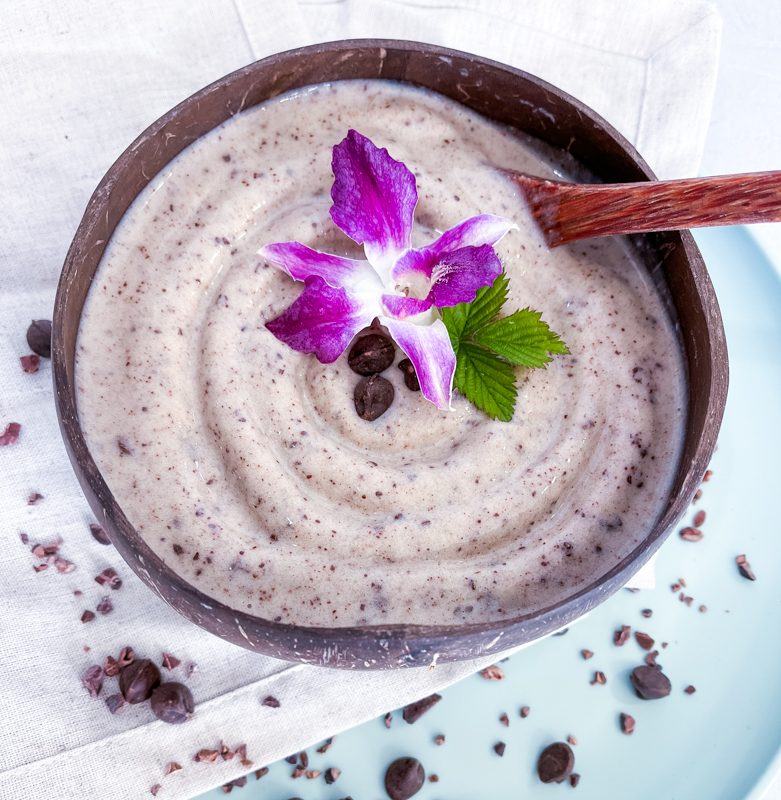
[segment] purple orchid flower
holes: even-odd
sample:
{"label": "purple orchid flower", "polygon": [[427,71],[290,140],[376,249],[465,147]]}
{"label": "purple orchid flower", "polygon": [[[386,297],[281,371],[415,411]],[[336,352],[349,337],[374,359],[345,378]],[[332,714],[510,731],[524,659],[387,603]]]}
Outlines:
{"label": "purple orchid flower", "polygon": [[440,408],[449,408],[456,358],[447,329],[436,309],[473,301],[479,288],[491,285],[503,267],[492,247],[516,224],[499,216],[483,215],[470,218],[443,233],[437,240],[421,248],[411,248],[414,209],[418,200],[415,179],[409,169],[355,130],[350,130],[346,138],[333,148],[332,220],[346,235],[363,246],[367,260],[354,260],[318,252],[298,242],[270,244],[257,251],[262,258],[306,284],[303,293],[281,316],[265,325],[273,335],[299,352],[314,353],[322,363],[333,363],[345,350],[355,335],[377,318],[414,365],[423,395]]}

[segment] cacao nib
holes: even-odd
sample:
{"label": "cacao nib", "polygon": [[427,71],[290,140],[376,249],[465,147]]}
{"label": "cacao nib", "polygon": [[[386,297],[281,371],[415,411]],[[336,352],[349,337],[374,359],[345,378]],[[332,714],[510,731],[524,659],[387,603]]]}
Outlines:
{"label": "cacao nib", "polygon": [[658,667],[654,666],[645,665],[634,668],[630,676],[630,680],[638,697],[645,700],[660,699],[669,695],[671,690],[671,684],[669,680],[661,671]]}
{"label": "cacao nib", "polygon": [[181,724],[192,718],[194,710],[194,699],[188,687],[178,682],[168,682],[162,684],[153,690],[151,694],[151,709],[155,716],[162,721],[171,724]]}
{"label": "cacao nib", "polygon": [[744,577],[755,582],[756,578],[749,563],[746,559],[746,555],[740,555],[735,558],[740,574]]}
{"label": "cacao nib", "polygon": [[8,446],[16,443],[19,437],[21,426],[19,423],[13,422],[8,424],[4,431],[0,436],[0,446]]}
{"label": "cacao nib", "polygon": [[157,796],[157,795],[162,788],[162,784],[156,784],[151,787],[150,792],[153,796]]}
{"label": "cacao nib", "polygon": [[169,762],[166,767],[165,776],[167,776],[173,773],[182,769],[181,765],[176,762]]}
{"label": "cacao nib", "polygon": [[85,610],[81,617],[81,622],[86,623],[94,620],[96,616],[95,613],[90,610]]}
{"label": "cacao nib", "polygon": [[162,655],[162,664],[166,669],[170,671],[177,667],[181,664],[181,660],[169,654],[164,652]]}
{"label": "cacao nib", "polygon": [[567,741],[570,745],[577,746],[578,742],[577,737],[573,736],[575,735],[572,735],[568,736]]}
{"label": "cacao nib", "polygon": [[494,664],[480,671],[480,676],[487,680],[496,681],[502,681],[505,677],[503,670]]}
{"label": "cacao nib", "polygon": [[129,646],[121,648],[117,661],[117,665],[120,671],[123,669],[135,660],[135,654],[133,648]]}
{"label": "cacao nib", "polygon": [[192,760],[197,763],[201,762],[208,763],[212,763],[216,761],[219,755],[217,750],[202,749],[194,756]]}
{"label": "cacao nib", "polygon": [[381,334],[372,333],[362,337],[357,340],[351,349],[348,356],[348,366],[356,373],[363,376],[368,376],[382,372],[393,364],[395,357],[395,347],[389,338]]}
{"label": "cacao nib", "polygon": [[502,757],[504,754],[507,745],[503,742],[499,742],[493,746],[493,750],[494,749],[498,756]]}
{"label": "cacao nib", "polygon": [[658,655],[658,651],[654,650],[646,655],[645,660],[646,665],[656,667],[658,666],[655,660]]}
{"label": "cacao nib", "polygon": [[95,540],[101,544],[110,546],[111,542],[108,536],[105,532],[102,527],[94,523],[89,525],[92,536]]}
{"label": "cacao nib", "polygon": [[342,771],[338,768],[333,767],[329,768],[325,771],[324,781],[329,785],[333,784],[339,777]]}
{"label": "cacao nib", "polygon": [[27,505],[36,505],[40,503],[44,498],[44,496],[37,492],[33,492],[28,496]]}
{"label": "cacao nib", "polygon": [[434,694],[408,705],[403,709],[403,718],[408,724],[412,724],[437,704],[442,698],[439,694]]}
{"label": "cacao nib", "polygon": [[699,528],[704,522],[706,518],[706,512],[703,510],[701,510],[696,513],[693,522],[695,528]]}
{"label": "cacao nib", "polygon": [[507,714],[503,713],[499,718],[500,722],[507,727],[509,727],[509,718]]}
{"label": "cacao nib", "polygon": [[561,783],[569,777],[574,767],[574,754],[569,745],[563,742],[555,742],[544,749],[538,758],[537,769],[538,777],[544,783]]}
{"label": "cacao nib", "polygon": [[521,718],[525,718],[529,716],[530,711],[530,707],[526,706],[525,706],[521,708],[520,713]]}
{"label": "cacao nib", "polygon": [[317,753],[323,754],[327,752],[333,745],[337,737],[335,735],[326,739],[325,743],[321,747],[317,748]]}
{"label": "cacao nib", "polygon": [[148,659],[141,659],[133,661],[121,671],[119,678],[119,688],[128,703],[137,704],[145,701],[150,698],[154,689],[160,685],[161,681],[160,671],[154,663]]}
{"label": "cacao nib", "polygon": [[594,678],[590,683],[593,685],[606,685],[606,677],[602,671],[596,671]]}
{"label": "cacao nib", "polygon": [[635,719],[631,716],[622,712],[620,715],[620,723],[621,729],[623,733],[629,735],[634,732],[635,724]]}
{"label": "cacao nib", "polygon": [[622,625],[621,630],[614,633],[614,644],[617,646],[623,646],[628,640],[630,636],[631,626]]}
{"label": "cacao nib", "polygon": [[122,585],[122,581],[114,568],[109,567],[103,570],[94,580],[101,586],[108,586],[111,590],[116,590],[120,589]]}
{"label": "cacao nib", "polygon": [[393,385],[386,379],[379,375],[372,375],[359,381],[354,390],[354,403],[356,411],[359,417],[367,421],[374,421],[384,414],[392,404],[395,396]]}
{"label": "cacao nib", "polygon": [[115,714],[125,705],[125,700],[121,693],[116,693],[108,697],[107,697],[105,701],[110,713]]}
{"label": "cacao nib", "polygon": [[84,687],[89,693],[92,698],[96,698],[99,695],[103,685],[104,675],[102,668],[97,664],[88,668],[82,677],[82,683]]}
{"label": "cacao nib", "polygon": [[581,650],[582,657],[586,660],[587,660],[593,657],[594,653],[590,650],[584,649],[585,650]]}
{"label": "cacao nib", "polygon": [[577,773],[572,773],[569,777],[569,781],[571,786],[574,788],[578,785],[580,779],[580,775]]}
{"label": "cacao nib", "polygon": [[441,734],[435,737],[435,744],[439,746],[443,745],[445,742],[445,736]]}
{"label": "cacao nib", "polygon": [[391,712],[389,712],[385,715],[384,720],[385,728],[390,729],[392,722],[392,716]]}
{"label": "cacao nib", "polygon": [[644,633],[636,632],[635,637],[639,645],[646,651],[650,651],[654,644],[654,641],[651,637]]}
{"label": "cacao nib", "polygon": [[408,800],[420,790],[425,780],[425,772],[423,766],[416,758],[404,757],[395,760],[387,769],[384,782],[387,793],[392,800]]}
{"label": "cacao nib", "polygon": [[47,358],[51,358],[51,328],[52,324],[50,320],[33,320],[27,330],[26,337],[28,345],[32,351],[40,357]]}
{"label": "cacao nib", "polygon": [[28,355],[20,357],[21,365],[24,373],[29,374],[34,374],[38,372],[40,363],[40,356],[36,355]]}
{"label": "cacao nib", "polygon": [[97,612],[102,615],[106,615],[113,611],[113,604],[108,596],[103,596],[99,602],[96,608]]}
{"label": "cacao nib", "polygon": [[257,770],[255,770],[255,776],[258,780],[268,774],[269,770],[269,768],[268,767],[264,767]]}
{"label": "cacao nib", "polygon": [[402,372],[405,384],[410,391],[420,391],[420,383],[415,368],[410,359],[406,358],[399,362],[398,367]]}
{"label": "cacao nib", "polygon": [[695,693],[696,689],[693,685],[689,685],[684,689],[685,693],[689,694],[690,695],[694,693]]}
{"label": "cacao nib", "polygon": [[702,532],[696,528],[692,527],[686,527],[680,531],[680,536],[683,540],[687,541],[696,542],[701,540],[705,536]]}
{"label": "cacao nib", "polygon": [[71,573],[77,569],[77,566],[73,563],[65,559],[61,558],[55,558],[54,564],[58,571],[63,574],[67,574]]}
{"label": "cacao nib", "polygon": [[262,701],[261,705],[273,708],[280,708],[280,703],[274,696],[268,696]]}

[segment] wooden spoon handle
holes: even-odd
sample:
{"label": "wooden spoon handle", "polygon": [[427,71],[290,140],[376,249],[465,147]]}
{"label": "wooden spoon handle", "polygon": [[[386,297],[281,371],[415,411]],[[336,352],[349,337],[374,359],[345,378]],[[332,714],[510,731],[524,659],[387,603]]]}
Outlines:
{"label": "wooden spoon handle", "polygon": [[519,186],[550,247],[597,236],[764,222],[781,221],[781,171],[667,181],[653,181],[621,184],[585,185],[543,180],[509,170],[502,170]]}

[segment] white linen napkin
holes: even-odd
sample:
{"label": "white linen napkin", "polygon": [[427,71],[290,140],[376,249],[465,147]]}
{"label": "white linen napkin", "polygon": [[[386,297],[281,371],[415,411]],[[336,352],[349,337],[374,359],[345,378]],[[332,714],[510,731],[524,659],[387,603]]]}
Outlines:
{"label": "white linen napkin", "polygon": [[[378,674],[337,672],[272,660],[223,642],[186,622],[143,586],[111,548],[96,543],[88,532],[91,514],[71,470],[56,424],[48,360],[36,375],[23,374],[18,357],[28,354],[24,333],[31,319],[50,319],[59,270],[90,194],[108,167],[147,125],[191,93],[234,69],[272,53],[318,41],[355,37],[403,38],[437,43],[487,56],[537,74],[590,104],[635,143],[661,178],[696,175],[709,117],[719,48],[720,19],[711,5],[685,0],[627,4],[624,0],[354,0],[327,2],[284,0],[124,0],[5,0],[0,35],[0,203],[4,232],[0,265],[0,433],[10,421],[22,424],[19,442],[0,449],[0,595],[4,616],[0,631],[0,799],[101,797],[110,800],[148,797],[151,785],[163,783],[166,798],[188,798],[248,771],[238,761],[194,765],[190,760],[198,749],[245,742],[256,768],[452,683],[505,654],[487,655],[473,662]],[[197,702],[197,716],[184,727],[156,721],[146,703],[110,714],[103,699],[117,690],[114,678],[107,679],[100,698],[92,699],[80,683],[84,671],[128,645],[159,663],[164,650],[184,662],[165,677],[182,680],[185,664],[197,661],[198,671],[187,680]],[[54,541],[62,537],[61,556],[77,565],[75,572],[34,572],[30,545]],[[92,578],[112,565],[125,583],[119,592],[102,589]],[[115,611],[85,624],[79,618],[108,593]],[[182,770],[164,779],[163,769],[170,760],[182,764]],[[277,709],[260,705],[269,694],[281,701]],[[37,505],[26,504],[33,491],[45,496]]]}

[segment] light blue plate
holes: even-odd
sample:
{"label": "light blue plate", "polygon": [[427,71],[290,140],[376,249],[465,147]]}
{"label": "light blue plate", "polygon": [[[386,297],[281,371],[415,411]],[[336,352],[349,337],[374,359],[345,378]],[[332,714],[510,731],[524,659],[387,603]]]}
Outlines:
{"label": "light blue plate", "polygon": [[[327,755],[309,751],[309,770],[337,766],[343,771],[337,783],[327,787],[323,778],[291,780],[292,766],[280,761],[259,781],[251,774],[239,798],[326,800],[379,800],[387,797],[383,785],[384,770],[397,756],[414,755],[440,782],[425,784],[415,800],[498,798],[546,798],[569,795],[570,785],[542,785],[534,773],[538,753],[551,742],[577,736],[575,771],[583,776],[573,796],[583,800],[630,797],[634,800],[757,800],[781,767],[781,642],[777,622],[781,608],[781,544],[778,455],[781,451],[781,280],[744,229],[709,229],[696,235],[711,273],[724,318],[731,361],[730,393],[711,480],[703,486],[703,497],[683,521],[690,525],[695,510],[705,509],[704,540],[689,544],[674,534],[660,552],[656,567],[657,589],[634,594],[623,590],[562,636],[550,638],[517,654],[502,665],[507,677],[503,682],[489,682],[476,675],[442,692],[443,701],[411,727],[395,711],[390,731],[379,718],[341,735]],[[611,635],[623,623],[652,636],[661,654],[657,659],[674,685],[670,697],[643,702],[634,695],[627,676],[646,654],[632,638],[623,648],[614,647]],[[739,576],[734,557],[745,553],[758,579],[751,582]],[[682,577],[693,602],[688,608],[669,587]],[[630,737],[619,731],[621,711],[636,718],[636,730]],[[606,673],[607,685],[590,685],[595,669]],[[492,746],[501,740],[507,744],[504,758],[496,755]],[[224,797],[219,789],[202,795],[202,800]],[[579,653],[585,647],[596,655],[586,662]],[[509,728],[498,722],[503,711],[510,717]],[[433,738],[443,732],[446,743],[436,747]],[[519,709],[531,706],[529,718],[520,719]],[[654,610],[650,620],[640,615],[643,608]],[[683,693],[689,684],[697,688],[693,695]]]}

